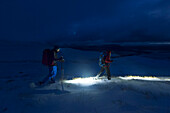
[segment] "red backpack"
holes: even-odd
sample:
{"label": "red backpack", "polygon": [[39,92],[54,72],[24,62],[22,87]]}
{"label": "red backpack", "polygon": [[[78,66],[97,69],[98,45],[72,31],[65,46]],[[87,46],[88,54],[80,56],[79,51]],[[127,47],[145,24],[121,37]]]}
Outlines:
{"label": "red backpack", "polygon": [[46,65],[47,66],[51,66],[53,61],[54,54],[53,51],[52,51],[49,49],[44,49],[43,52],[42,60],[42,64]]}

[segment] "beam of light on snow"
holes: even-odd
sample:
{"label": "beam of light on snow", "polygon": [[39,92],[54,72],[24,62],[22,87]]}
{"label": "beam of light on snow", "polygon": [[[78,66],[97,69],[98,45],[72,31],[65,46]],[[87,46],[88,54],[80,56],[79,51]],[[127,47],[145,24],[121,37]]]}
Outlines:
{"label": "beam of light on snow", "polygon": [[153,81],[170,81],[170,78],[166,77],[157,77],[151,76],[147,76],[141,77],[143,76],[127,76],[123,77],[119,77],[120,79],[127,80],[140,80]]}
{"label": "beam of light on snow", "polygon": [[64,83],[68,83],[75,84],[83,86],[90,86],[95,84],[105,82],[103,80],[99,79],[95,79],[95,77],[88,77],[86,78],[75,78],[72,80],[65,80]]}
{"label": "beam of light on snow", "polygon": [[121,80],[119,79],[126,80],[137,80],[152,81],[170,81],[170,78],[166,77],[160,77],[146,76],[142,77],[144,76],[127,76],[123,77],[119,76],[121,77],[112,77],[112,78],[111,80],[107,80],[107,77],[99,77],[99,79],[97,79],[94,77],[78,78],[74,78],[71,80],[64,80],[64,83],[68,83],[73,84],[84,86],[90,86],[96,84],[106,83],[113,82],[117,82]]}

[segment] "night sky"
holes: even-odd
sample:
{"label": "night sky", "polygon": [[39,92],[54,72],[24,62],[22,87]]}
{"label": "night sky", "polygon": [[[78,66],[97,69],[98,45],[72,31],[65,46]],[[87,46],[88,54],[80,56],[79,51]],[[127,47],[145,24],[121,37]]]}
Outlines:
{"label": "night sky", "polygon": [[170,41],[170,0],[0,0],[0,40],[19,41],[39,41],[37,42],[53,41],[63,42],[70,41],[91,41],[102,42],[100,41],[109,42],[122,42],[133,41],[137,42],[150,41],[155,42]]}

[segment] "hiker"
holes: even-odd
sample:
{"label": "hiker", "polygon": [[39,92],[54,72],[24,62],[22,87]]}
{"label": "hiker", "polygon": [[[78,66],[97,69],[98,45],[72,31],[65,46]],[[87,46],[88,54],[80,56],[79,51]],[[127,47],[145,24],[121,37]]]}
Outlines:
{"label": "hiker", "polygon": [[64,62],[63,56],[61,56],[60,49],[59,47],[55,46],[52,50],[48,49],[45,49],[43,52],[42,64],[46,65],[47,67],[48,65],[49,71],[48,77],[47,75],[43,80],[39,82],[39,85],[41,85],[47,82],[51,83],[55,83],[55,78],[57,74],[57,69],[58,67],[57,62]]}
{"label": "hiker", "polygon": [[102,52],[100,55],[99,60],[99,65],[101,68],[100,72],[97,74],[96,78],[98,78],[104,71],[104,69],[107,75],[108,80],[111,80],[111,76],[109,66],[110,68],[110,62],[111,64],[112,60],[110,60],[111,55],[111,51],[104,51],[106,52]]}

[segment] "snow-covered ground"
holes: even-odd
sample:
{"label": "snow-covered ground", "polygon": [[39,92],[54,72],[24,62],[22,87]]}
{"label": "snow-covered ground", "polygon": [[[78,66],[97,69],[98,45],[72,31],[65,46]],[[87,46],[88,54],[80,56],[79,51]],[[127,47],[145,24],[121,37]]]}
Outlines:
{"label": "snow-covered ground", "polygon": [[[87,77],[94,77],[100,69],[97,58],[98,58],[99,52],[74,50],[73,49],[65,48],[62,49],[65,60],[64,67],[65,76],[64,86],[64,90],[62,90],[60,79],[60,72],[55,84],[48,85],[41,87],[34,87],[33,82],[41,80],[48,72],[47,68],[41,65],[41,60],[42,50],[47,47],[32,45],[34,46],[12,45],[1,45],[0,48],[1,53],[0,58],[0,112],[5,113],[170,113],[170,84],[168,75],[170,74],[169,65],[170,61],[166,60],[161,60],[155,59],[139,56],[132,56],[119,58],[114,60],[114,62],[111,66],[112,80],[110,81],[104,78],[97,80]],[[131,76],[127,77],[118,77],[121,76],[125,76],[128,75],[134,75],[139,76],[143,75],[150,76],[157,76],[157,78],[148,77],[138,77],[132,78]],[[73,79],[73,78],[81,77],[85,79]]]}

